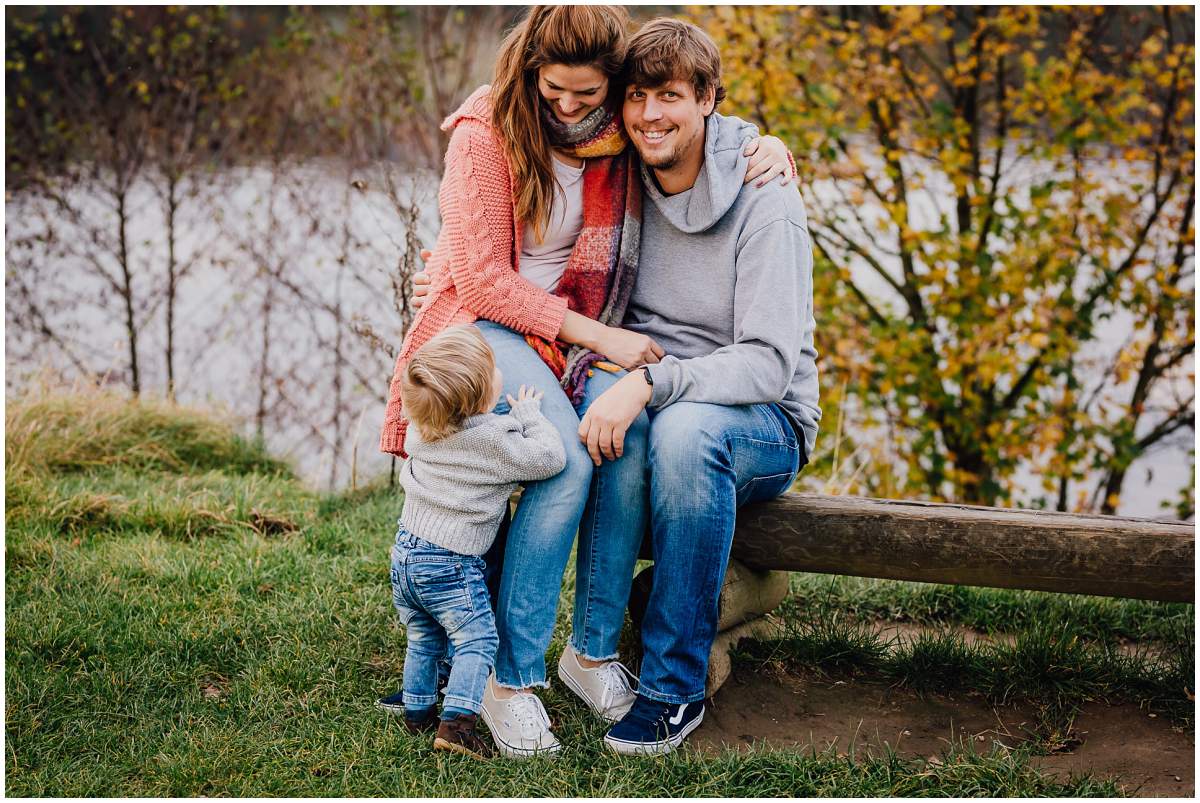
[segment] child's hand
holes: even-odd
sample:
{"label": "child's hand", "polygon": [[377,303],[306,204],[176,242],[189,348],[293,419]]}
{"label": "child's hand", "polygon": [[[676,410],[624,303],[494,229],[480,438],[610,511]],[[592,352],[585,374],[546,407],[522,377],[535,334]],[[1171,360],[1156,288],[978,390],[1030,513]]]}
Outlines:
{"label": "child's hand", "polygon": [[519,389],[517,398],[515,399],[510,395],[506,396],[507,400],[511,406],[521,401],[525,401],[529,400],[540,401],[543,396],[542,392],[538,391],[534,388],[521,385]]}

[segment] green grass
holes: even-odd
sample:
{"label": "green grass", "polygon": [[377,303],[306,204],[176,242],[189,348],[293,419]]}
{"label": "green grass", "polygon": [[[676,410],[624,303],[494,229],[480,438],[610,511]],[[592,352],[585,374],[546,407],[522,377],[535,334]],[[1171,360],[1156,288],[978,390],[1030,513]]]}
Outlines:
{"label": "green grass", "polygon": [[[438,753],[373,708],[374,698],[399,686],[404,638],[390,607],[387,558],[400,499],[385,487],[326,497],[306,490],[282,466],[211,418],[155,404],[134,405],[96,393],[82,398],[43,397],[9,402],[6,414],[6,791],[13,796],[476,796],[518,796],[1115,795],[1116,784],[1084,777],[1055,782],[1030,766],[1028,749],[979,755],[962,746],[949,746],[938,762],[766,748],[710,755],[687,749],[665,759],[625,759],[601,751],[603,728],[558,687],[544,696],[566,749],[557,761],[479,763]],[[1028,647],[991,665],[940,640],[915,646],[903,661],[874,642],[850,614],[807,625],[811,596],[803,588],[787,609],[792,635],[777,644],[754,646],[825,671],[878,673],[918,687],[943,688],[958,678],[1043,677],[1050,688],[1091,689],[1093,664],[1062,677],[1049,671],[1075,648],[1055,647],[1045,656]],[[1125,671],[1116,660],[1103,683],[1121,683],[1133,695],[1157,693],[1152,678]],[[569,606],[563,604],[549,660],[557,658],[568,630]],[[821,586],[813,591],[834,606],[837,599]]]}
{"label": "green grass", "polygon": [[928,625],[952,623],[985,633],[1012,632],[1040,623],[1067,624],[1085,638],[1107,640],[1115,639],[1176,641],[1194,636],[1194,605],[1183,603],[1168,603],[1075,595],[870,579],[854,577],[795,573],[792,578],[792,597],[798,605],[834,606],[863,619],[877,618]]}
{"label": "green grass", "polygon": [[117,466],[173,471],[214,469],[229,474],[290,474],[286,466],[237,434],[222,420],[208,413],[189,413],[162,401],[147,400],[135,405],[114,394],[93,391],[82,395],[62,395],[44,390],[6,407],[6,472],[37,472],[72,473]]}

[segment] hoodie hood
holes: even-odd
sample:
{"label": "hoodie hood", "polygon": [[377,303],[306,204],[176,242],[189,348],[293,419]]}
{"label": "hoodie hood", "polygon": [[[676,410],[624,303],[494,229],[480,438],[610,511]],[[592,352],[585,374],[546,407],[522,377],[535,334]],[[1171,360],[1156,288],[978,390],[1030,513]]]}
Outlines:
{"label": "hoodie hood", "polygon": [[756,127],[731,117],[724,117],[714,112],[706,119],[704,149],[704,161],[696,181],[691,189],[671,196],[663,195],[649,170],[643,163],[641,167],[646,195],[670,223],[682,232],[695,233],[704,231],[715,225],[735,203],[742,189],[749,159],[743,152],[747,141],[758,135]]}
{"label": "hoodie hood", "polygon": [[491,110],[490,85],[485,84],[476,89],[460,106],[457,110],[445,118],[441,125],[441,131],[450,132],[462,121],[468,119],[479,121],[491,125]]}

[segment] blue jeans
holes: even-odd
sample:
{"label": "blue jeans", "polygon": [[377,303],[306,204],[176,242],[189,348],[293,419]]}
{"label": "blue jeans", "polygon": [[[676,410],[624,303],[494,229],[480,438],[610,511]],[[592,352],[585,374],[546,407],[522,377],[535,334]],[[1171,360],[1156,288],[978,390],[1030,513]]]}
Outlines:
{"label": "blue jeans", "polygon": [[400,528],[391,552],[391,580],[394,604],[407,630],[407,645],[403,675],[403,701],[406,707],[423,708],[437,705],[438,664],[452,647],[453,656],[444,705],[479,712],[486,683],[491,672],[497,647],[496,627],[483,574],[483,561],[480,557],[459,554],[424,540]]}
{"label": "blue jeans", "polygon": [[788,489],[801,465],[803,448],[784,412],[775,404],[729,406],[679,401],[651,415],[648,436],[649,493],[654,564],[653,584],[642,626],[644,655],[639,680],[639,694],[661,702],[679,704],[703,700],[709,651],[716,634],[718,603],[734,533],[736,508],[748,502],[774,498]]}
{"label": "blue jeans", "polygon": [[[520,385],[533,386],[544,393],[540,408],[561,435],[566,454],[566,468],[552,479],[527,483],[508,531],[496,605],[497,629],[500,641],[495,668],[497,683],[512,689],[546,685],[545,655],[552,637],[563,576],[577,530],[580,534],[578,579],[572,644],[583,656],[600,659],[614,656],[630,588],[637,547],[645,529],[644,482],[644,437],[640,447],[643,457],[607,464],[594,472],[591,459],[578,437],[579,417],[589,404],[622,376],[595,369],[586,386],[582,410],[577,413],[547,366],[519,334],[493,322],[480,319],[477,324],[494,353],[503,377],[504,393],[515,396]],[[644,413],[634,425],[644,432],[649,426]],[[495,411],[504,414],[509,408],[503,396]],[[606,579],[599,589],[592,580],[599,575]]]}

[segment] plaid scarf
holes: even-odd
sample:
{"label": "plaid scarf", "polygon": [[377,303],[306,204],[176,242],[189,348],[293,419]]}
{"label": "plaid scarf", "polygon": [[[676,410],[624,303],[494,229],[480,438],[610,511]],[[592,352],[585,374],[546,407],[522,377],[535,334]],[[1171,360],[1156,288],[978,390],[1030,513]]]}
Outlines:
{"label": "plaid scarf", "polygon": [[[599,107],[575,124],[562,124],[543,103],[542,114],[553,148],[586,160],[583,176],[583,224],[555,293],[567,299],[569,309],[608,325],[621,325],[637,274],[640,250],[642,188],[633,150],[629,146],[618,114],[608,106]],[[591,364],[606,358],[581,346],[529,336],[525,338],[559,379],[565,393],[575,406],[580,405]]]}

